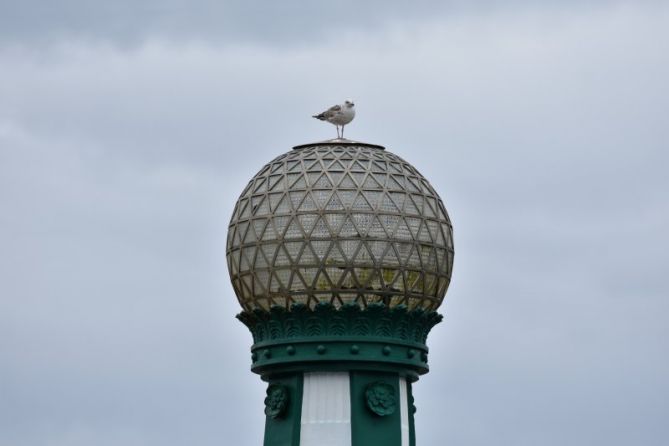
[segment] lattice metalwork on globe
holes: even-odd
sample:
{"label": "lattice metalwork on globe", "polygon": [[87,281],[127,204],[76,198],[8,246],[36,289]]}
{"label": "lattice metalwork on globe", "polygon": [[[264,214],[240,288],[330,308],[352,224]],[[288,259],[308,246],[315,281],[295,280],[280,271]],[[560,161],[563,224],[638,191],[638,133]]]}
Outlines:
{"label": "lattice metalwork on globe", "polygon": [[411,308],[437,309],[443,299],[450,281],[453,258],[452,227],[442,201],[426,179],[406,161],[380,147],[363,144],[324,144],[299,146],[271,161],[250,181],[238,200],[230,222],[227,245],[227,257],[232,283],[241,305],[245,310],[268,309],[275,304],[289,308],[292,303],[304,303],[312,307],[319,302],[329,302],[336,306],[352,301],[363,307],[372,302],[383,302],[391,306],[404,304]]}

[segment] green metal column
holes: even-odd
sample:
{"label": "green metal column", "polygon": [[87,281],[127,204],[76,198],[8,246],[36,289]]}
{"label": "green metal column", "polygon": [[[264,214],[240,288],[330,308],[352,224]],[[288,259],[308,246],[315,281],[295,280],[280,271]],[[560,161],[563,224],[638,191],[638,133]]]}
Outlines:
{"label": "green metal column", "polygon": [[350,372],[351,387],[352,446],[401,446],[401,422],[399,405],[403,403],[399,399],[400,394],[399,387],[399,375],[392,373],[386,373],[359,371]]}
{"label": "green metal column", "polygon": [[299,446],[300,442],[301,409],[302,405],[303,374],[298,373],[279,376],[274,376],[270,379],[265,400],[265,410],[266,418],[265,427],[264,446]]}

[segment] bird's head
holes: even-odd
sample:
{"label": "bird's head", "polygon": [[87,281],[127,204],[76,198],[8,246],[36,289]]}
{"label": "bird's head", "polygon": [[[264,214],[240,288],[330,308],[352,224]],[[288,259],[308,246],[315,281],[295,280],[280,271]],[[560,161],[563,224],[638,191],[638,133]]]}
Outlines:
{"label": "bird's head", "polygon": [[354,106],[354,104],[352,100],[346,100],[345,103],[346,107],[349,108],[353,108]]}

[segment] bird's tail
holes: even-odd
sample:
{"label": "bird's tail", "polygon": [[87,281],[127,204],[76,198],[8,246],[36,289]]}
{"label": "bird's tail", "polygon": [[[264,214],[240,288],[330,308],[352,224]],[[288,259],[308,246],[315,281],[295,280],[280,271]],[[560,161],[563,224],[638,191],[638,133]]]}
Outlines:
{"label": "bird's tail", "polygon": [[320,120],[324,120],[326,119],[324,113],[320,113],[322,114],[314,115],[312,117]]}

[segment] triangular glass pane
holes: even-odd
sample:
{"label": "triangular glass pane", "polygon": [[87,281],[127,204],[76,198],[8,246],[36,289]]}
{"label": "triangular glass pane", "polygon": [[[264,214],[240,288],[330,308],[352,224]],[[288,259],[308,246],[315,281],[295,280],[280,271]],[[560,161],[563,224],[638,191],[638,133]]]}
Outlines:
{"label": "triangular glass pane", "polygon": [[410,287],[411,292],[423,294],[424,292],[424,274],[420,271],[408,271],[412,279],[409,281]]}
{"label": "triangular glass pane", "polygon": [[325,218],[330,228],[330,234],[335,236],[339,234],[339,230],[346,217],[345,214],[325,214]]}
{"label": "triangular glass pane", "polygon": [[421,190],[424,194],[429,195],[434,195],[434,192],[428,182],[423,178],[421,178],[420,183]]}
{"label": "triangular glass pane", "polygon": [[284,177],[283,175],[274,175],[269,177],[269,190],[271,191],[275,189],[275,188],[278,189],[277,185],[281,185],[282,181]]}
{"label": "triangular glass pane", "polygon": [[[247,243],[254,242],[257,240],[255,231],[253,229],[248,223],[243,223],[239,225],[241,227],[242,225],[245,230],[245,234],[243,243]],[[249,226],[248,230],[246,227]]]}
{"label": "triangular glass pane", "polygon": [[332,184],[337,185],[339,184],[345,174],[342,172],[332,172],[331,170],[328,174],[331,180]]}
{"label": "triangular glass pane", "polygon": [[[312,183],[312,187],[318,189],[330,189],[334,188],[332,183],[328,177],[327,173],[323,173],[316,181],[315,183]],[[312,175],[310,172],[308,175]],[[311,182],[311,178],[310,176],[310,180]]]}
{"label": "triangular glass pane", "polygon": [[[421,268],[421,261],[417,252],[414,245],[411,250],[411,251],[409,255],[403,258],[405,262],[404,264],[405,268]],[[399,259],[402,260],[402,258]]]}
{"label": "triangular glass pane", "polygon": [[350,218],[351,217],[346,217],[345,220],[341,226],[338,233],[340,237],[344,238],[345,237],[355,237],[360,235],[357,229]]}
{"label": "triangular glass pane", "polygon": [[372,254],[367,245],[367,242],[363,242],[360,247],[355,257],[355,263],[358,265],[363,264],[363,265],[367,264],[371,265],[374,261],[374,258]]}
{"label": "triangular glass pane", "polygon": [[391,189],[395,190],[404,191],[406,190],[406,181],[404,176],[402,175],[390,175],[390,178],[388,182],[388,188]]}
{"label": "triangular glass pane", "polygon": [[304,248],[300,256],[299,261],[299,265],[304,266],[312,265],[316,265],[319,263],[318,259],[313,252],[311,248],[309,243],[307,243]]}
{"label": "triangular glass pane", "polygon": [[422,219],[413,217],[406,217],[406,221],[409,228],[411,232],[412,238],[417,239],[418,237],[418,232],[419,232],[422,221]]}
{"label": "triangular glass pane", "polygon": [[234,215],[233,219],[236,220],[243,218],[242,216],[245,209],[248,203],[248,199],[244,198],[246,199],[240,199],[237,204]]}
{"label": "triangular glass pane", "polygon": [[438,284],[437,276],[428,273],[424,275],[425,285],[425,293],[430,296],[435,296],[437,292]]}
{"label": "triangular glass pane", "polygon": [[256,239],[262,239],[265,228],[267,226],[268,220],[266,219],[254,219],[252,225],[253,223],[253,228],[255,233]]}
{"label": "triangular glass pane", "polygon": [[343,166],[342,163],[336,160],[328,167],[328,171],[341,171],[345,170],[344,164]]}
{"label": "triangular glass pane", "polygon": [[382,271],[382,276],[384,284],[386,287],[393,291],[401,291],[403,288],[403,279],[402,270],[395,268],[384,268]]}
{"label": "triangular glass pane", "polygon": [[314,282],[314,289],[318,291],[322,291],[331,290],[333,287],[332,282],[330,278],[325,270],[321,270],[317,276]]}
{"label": "triangular glass pane", "polygon": [[372,223],[374,217],[373,214],[352,214],[351,219],[357,230],[360,236],[366,236],[369,229]]}
{"label": "triangular glass pane", "polygon": [[333,246],[328,255],[328,265],[337,266],[342,266],[346,264],[346,259],[343,253],[336,242],[335,242]]}
{"label": "triangular glass pane", "polygon": [[382,196],[379,210],[380,212],[399,213],[401,209],[398,209],[396,205],[390,198],[387,193],[383,193]]}
{"label": "triangular glass pane", "polygon": [[311,211],[319,209],[314,200],[308,192],[298,209],[300,211]]}
{"label": "triangular glass pane", "polygon": [[379,216],[379,220],[384,226],[386,233],[389,238],[393,238],[400,219],[399,215],[386,215],[384,214]]}
{"label": "triangular glass pane", "polygon": [[357,288],[355,279],[350,270],[345,270],[338,282],[337,287],[341,289],[352,289]]}
{"label": "triangular glass pane", "polygon": [[263,199],[256,208],[255,206],[254,208],[253,215],[259,216],[264,215],[270,215],[271,213],[269,206],[269,200],[267,199]]}
{"label": "triangular glass pane", "polygon": [[415,177],[407,177],[407,183],[406,181],[407,188],[410,192],[414,192],[419,193],[422,191],[418,185],[419,183]]}
{"label": "triangular glass pane", "polygon": [[283,194],[283,195],[273,211],[276,214],[281,214],[290,213],[291,211],[291,205],[289,199],[286,194]]}
{"label": "triangular glass pane", "polygon": [[372,255],[376,261],[380,261],[383,257],[388,249],[390,249],[390,243],[384,240],[378,240],[374,241],[367,241],[366,243],[370,250]]}
{"label": "triangular glass pane", "polygon": [[240,259],[240,271],[248,271],[253,269],[254,262],[253,253],[246,249],[242,249]]}
{"label": "triangular glass pane", "polygon": [[267,189],[267,185],[265,176],[261,178],[257,178],[254,187],[254,193],[262,193],[266,191]]}
{"label": "triangular glass pane", "polygon": [[260,295],[267,296],[267,290],[269,287],[270,274],[269,271],[263,270],[254,272],[255,279],[254,284],[254,291],[255,295]]}
{"label": "triangular glass pane", "polygon": [[426,220],[427,227],[429,231],[430,236],[433,243],[436,243],[437,239],[437,233],[441,231],[440,230],[438,223],[434,221],[430,220]]}
{"label": "triangular glass pane", "polygon": [[311,238],[331,238],[332,236],[329,227],[323,218],[321,217],[316,222],[312,231],[310,235]]}
{"label": "triangular glass pane", "polygon": [[303,238],[304,236],[301,230],[299,223],[297,219],[293,219],[289,224],[284,235],[284,239],[294,239]]}
{"label": "triangular glass pane", "polygon": [[302,202],[306,194],[306,192],[302,191],[290,191],[288,194],[291,205],[294,210],[299,210]]}
{"label": "triangular glass pane", "polygon": [[354,257],[359,247],[361,242],[358,240],[340,240],[338,243],[341,249],[343,254],[347,261],[351,261]]}
{"label": "triangular glass pane", "polygon": [[352,172],[364,172],[367,170],[366,165],[365,167],[366,162],[361,160],[357,160],[352,164],[351,169]]}
{"label": "triangular glass pane", "polygon": [[358,187],[357,186],[349,174],[345,174],[338,187],[340,189],[355,189]]}
{"label": "triangular glass pane", "polygon": [[265,244],[260,244],[261,251],[264,255],[270,265],[272,264],[275,253],[278,246],[277,243],[269,243]]}
{"label": "triangular glass pane", "polygon": [[408,195],[406,201],[405,200],[404,211],[405,213],[411,215],[422,215],[421,211],[417,208],[415,203],[413,199],[412,200],[413,195]]}
{"label": "triangular glass pane", "polygon": [[322,174],[321,172],[308,172],[306,175],[309,186],[313,188],[316,187],[318,181]]}
{"label": "triangular glass pane", "polygon": [[290,266],[291,264],[290,258],[285,250],[281,245],[277,250],[276,255],[273,264],[274,267],[286,266]]}
{"label": "triangular glass pane", "polygon": [[276,162],[274,163],[273,163],[271,168],[270,171],[271,174],[276,174],[276,173],[281,171],[284,166],[285,165],[281,162]]}
{"label": "triangular glass pane", "polygon": [[390,171],[398,173],[402,173],[404,171],[403,170],[400,163],[394,162],[389,162],[388,165]]}
{"label": "triangular glass pane", "polygon": [[406,194],[402,192],[387,192],[388,195],[392,201],[393,201],[397,208],[400,212],[403,210],[404,202],[406,198]]}
{"label": "triangular glass pane", "polygon": [[322,166],[319,160],[315,159],[310,161],[309,160],[305,160],[305,162],[306,170],[312,172],[319,171],[323,171]]}
{"label": "triangular glass pane", "polygon": [[324,209],[326,204],[329,200],[333,192],[330,190],[313,190],[311,193],[318,206],[319,209]]}
{"label": "triangular glass pane", "polygon": [[276,212],[276,209],[284,194],[283,192],[280,192],[276,193],[270,193],[268,196],[269,201],[271,210],[272,212]]}
{"label": "triangular glass pane", "polygon": [[330,247],[331,242],[327,240],[312,240],[310,244],[311,248],[312,248],[314,253],[318,258],[321,262],[325,258],[327,254]]}
{"label": "triangular glass pane", "polygon": [[270,265],[270,263],[265,256],[262,251],[261,249],[256,255],[254,268],[257,269],[264,268],[268,268]]}
{"label": "triangular glass pane", "polygon": [[241,282],[243,286],[243,288],[247,291],[243,294],[249,295],[253,295],[253,276],[250,274],[246,274],[241,276]]}
{"label": "triangular glass pane", "polygon": [[387,244],[389,245],[380,263],[385,266],[399,267],[402,264],[398,258],[396,250],[394,244]]}
{"label": "triangular glass pane", "polygon": [[443,233],[443,229],[444,229],[440,224],[437,233],[437,237],[434,243],[440,246],[445,246],[446,244]]}
{"label": "triangular glass pane", "polygon": [[381,278],[378,271],[373,269],[370,275],[370,276],[364,285],[365,287],[369,289],[370,288],[374,290],[379,290],[383,289]]}
{"label": "triangular glass pane", "polygon": [[286,181],[287,189],[292,189],[297,181],[298,179],[302,177],[302,173],[288,173],[286,176]]}
{"label": "triangular glass pane", "polygon": [[236,225],[233,225],[229,227],[227,235],[226,244],[228,247],[235,243]]}
{"label": "triangular glass pane", "polygon": [[277,286],[277,292],[281,293],[281,298],[288,298],[287,292],[288,290],[287,285],[289,282],[291,271],[289,268],[275,270],[274,275],[276,282],[273,279],[273,286]]}
{"label": "triangular glass pane", "polygon": [[337,194],[337,192],[334,192],[327,203],[325,207],[326,210],[334,210],[339,211],[343,210],[344,207],[340,199]]}
{"label": "triangular glass pane", "polygon": [[439,271],[446,271],[448,267],[447,258],[447,252],[445,249],[437,248],[437,259],[438,267]]}
{"label": "triangular glass pane", "polygon": [[363,189],[383,189],[382,184],[379,183],[375,178],[373,174],[369,174],[366,178],[363,184]]}
{"label": "triangular glass pane", "polygon": [[427,197],[425,200],[424,213],[425,216],[429,218],[435,218],[437,217],[436,208],[436,201],[435,199],[431,197]]}
{"label": "triangular glass pane", "polygon": [[285,242],[284,247],[286,251],[292,262],[298,263],[300,251],[302,248],[303,242]]}
{"label": "triangular glass pane", "polygon": [[383,193],[378,191],[363,191],[363,193],[368,203],[373,207],[371,208],[377,209],[382,197]]}
{"label": "triangular glass pane", "polygon": [[378,217],[375,217],[372,221],[372,223],[367,233],[368,237],[379,238],[386,238],[387,234],[385,231],[383,226]]}
{"label": "triangular glass pane", "polygon": [[269,229],[266,231],[268,240],[277,239],[283,237],[285,231],[290,221],[290,216],[278,216],[272,219],[274,230],[275,228],[275,233],[271,234]]}
{"label": "triangular glass pane", "polygon": [[343,208],[348,209],[352,208],[354,200],[358,193],[354,190],[337,190],[337,194],[341,202]]}
{"label": "triangular glass pane", "polygon": [[286,167],[288,172],[299,171],[301,167],[301,164],[299,160],[297,161],[287,161],[286,163]]}
{"label": "triangular glass pane", "polygon": [[367,173],[363,172],[351,172],[350,175],[356,184],[360,187],[364,182],[367,175]]}
{"label": "triangular glass pane", "polygon": [[436,252],[434,248],[430,248],[427,254],[427,256],[423,256],[423,264],[425,269],[429,271],[437,271],[437,267]]}
{"label": "triangular glass pane", "polygon": [[393,235],[394,239],[405,240],[412,240],[413,238],[412,233],[407,224],[404,218],[399,220],[397,227]]}
{"label": "triangular glass pane", "polygon": [[426,226],[424,220],[421,224],[417,237],[417,240],[421,242],[432,243],[432,240],[429,234],[429,232]]}
{"label": "triangular glass pane", "polygon": [[377,172],[384,173],[388,171],[385,161],[378,161],[374,160],[372,164],[372,172]]}
{"label": "triangular glass pane", "polygon": [[353,211],[369,211],[369,212],[373,211],[373,208],[363,196],[362,194],[358,194],[358,195],[354,201],[352,207],[351,207]]}
{"label": "triangular glass pane", "polygon": [[318,218],[318,214],[302,214],[297,216],[299,222],[303,229],[305,234],[310,234]]}

